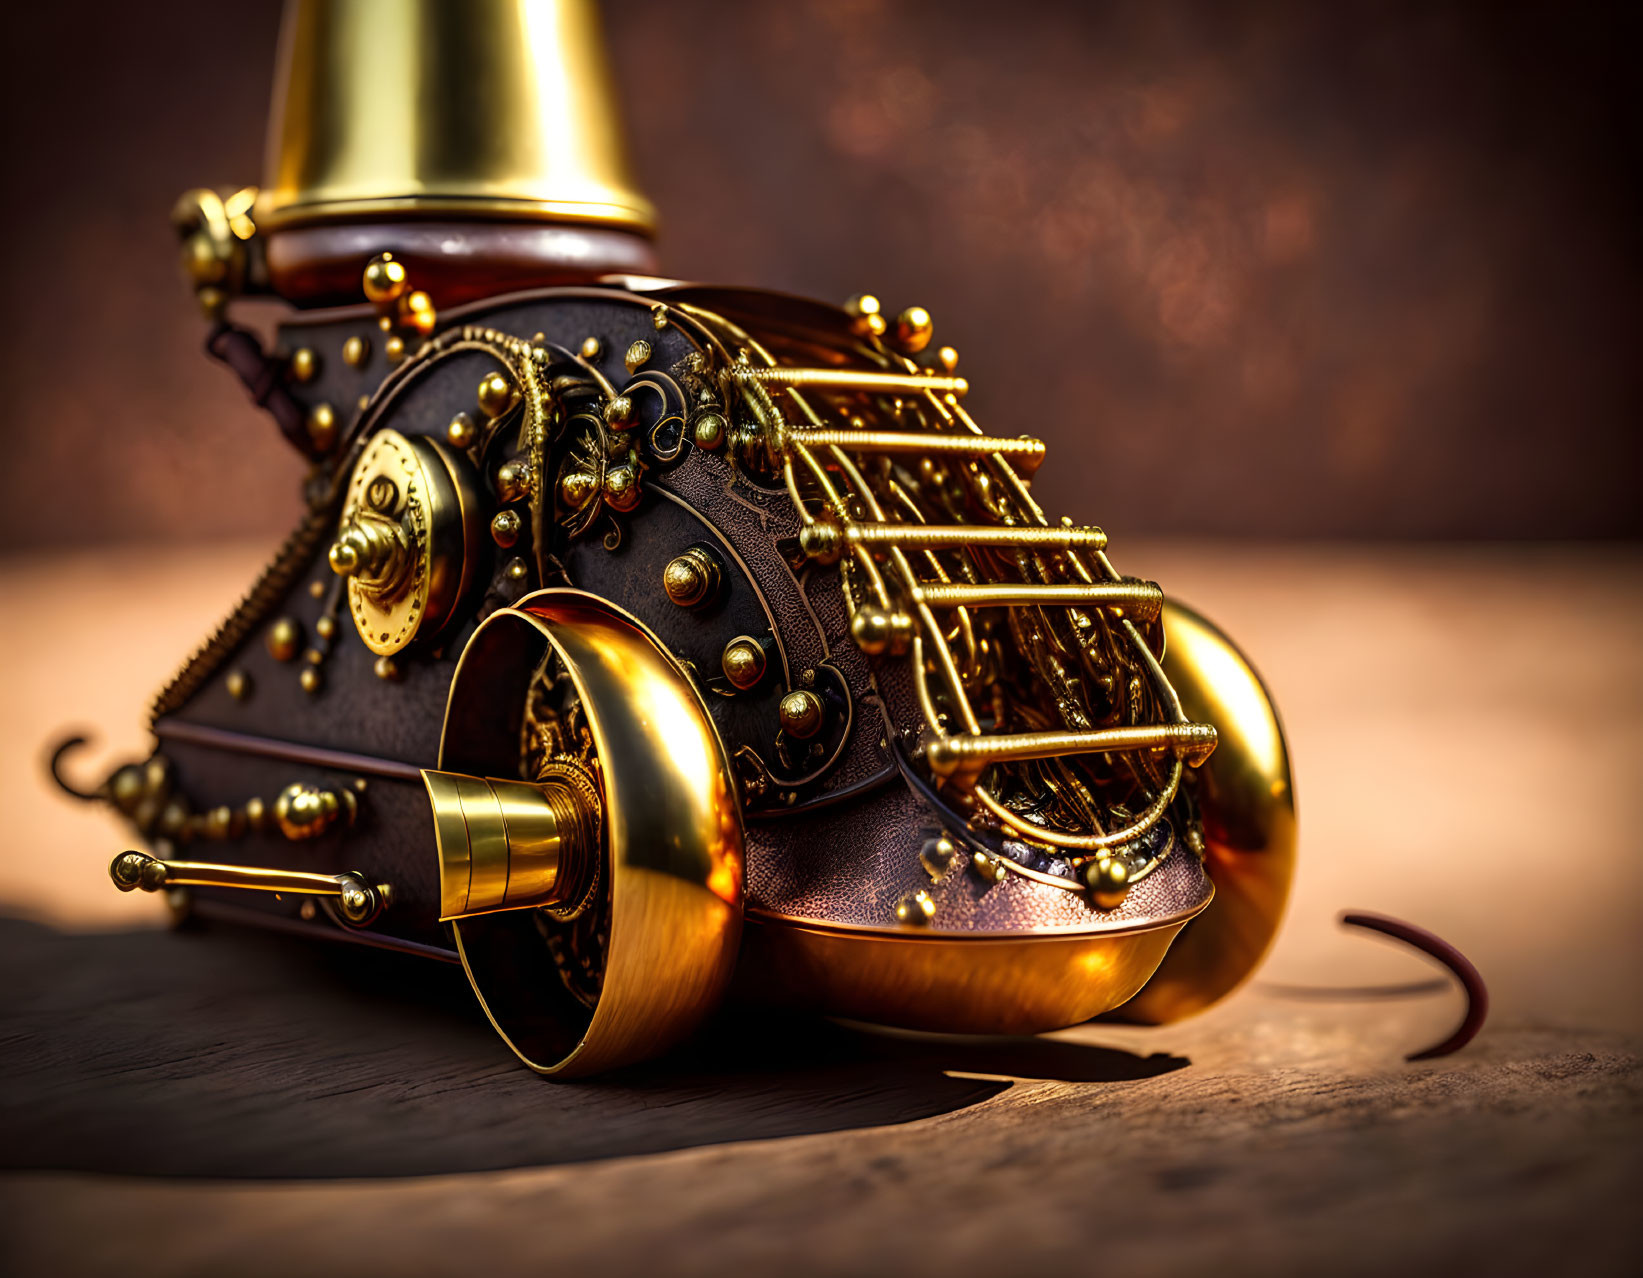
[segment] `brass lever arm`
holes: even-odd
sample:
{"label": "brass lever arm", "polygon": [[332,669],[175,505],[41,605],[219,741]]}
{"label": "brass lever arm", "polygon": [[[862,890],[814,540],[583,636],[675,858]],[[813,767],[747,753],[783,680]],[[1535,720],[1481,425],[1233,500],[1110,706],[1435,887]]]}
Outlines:
{"label": "brass lever arm", "polygon": [[374,921],[391,902],[393,892],[388,884],[373,885],[357,872],[350,871],[334,875],[184,861],[165,861],[139,851],[126,851],[116,856],[110,866],[111,879],[122,892],[137,889],[151,892],[174,886],[209,886],[336,897],[339,912],[350,925],[360,927]]}

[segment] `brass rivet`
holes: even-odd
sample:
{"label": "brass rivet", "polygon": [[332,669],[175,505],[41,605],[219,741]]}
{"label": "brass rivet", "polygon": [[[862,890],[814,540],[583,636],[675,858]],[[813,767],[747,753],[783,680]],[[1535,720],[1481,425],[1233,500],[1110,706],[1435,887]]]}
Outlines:
{"label": "brass rivet", "polygon": [[336,418],[334,410],[330,404],[321,402],[312,408],[307,418],[306,427],[310,442],[318,452],[328,452],[334,445],[336,438]]}
{"label": "brass rivet", "polygon": [[1124,902],[1131,885],[1131,869],[1123,859],[1109,856],[1100,856],[1097,860],[1086,865],[1082,877],[1094,904],[1102,910],[1116,909]]}
{"label": "brass rivet", "polygon": [[403,338],[396,334],[387,338],[384,347],[385,357],[390,365],[396,366],[404,360],[406,352],[406,347]]}
{"label": "brass rivet", "polygon": [[329,640],[334,637],[337,628],[335,619],[328,615],[320,617],[315,624],[316,634],[321,638]]}
{"label": "brass rivet", "polygon": [[296,350],[290,358],[288,368],[290,379],[298,383],[305,384],[313,380],[319,371],[320,359],[312,348],[303,347]]}
{"label": "brass rivet", "polygon": [[634,405],[630,396],[617,394],[606,402],[603,412],[604,419],[608,425],[617,430],[625,430],[633,424]]}
{"label": "brass rivet", "polygon": [[491,534],[496,544],[503,548],[512,547],[519,538],[522,522],[518,513],[511,510],[502,510],[494,517],[491,524]]}
{"label": "brass rivet", "polygon": [[253,797],[245,802],[244,813],[248,827],[253,830],[259,830],[263,828],[267,815],[264,801],[259,797]]}
{"label": "brass rivet", "polygon": [[896,905],[895,916],[899,923],[912,926],[923,926],[928,924],[936,915],[936,905],[926,890],[919,890],[904,895]]}
{"label": "brass rivet", "polygon": [[115,805],[122,811],[128,813],[133,811],[144,795],[146,787],[143,769],[135,764],[127,764],[118,769],[109,782],[109,791]]}
{"label": "brass rivet", "polygon": [[368,361],[370,348],[369,343],[364,337],[356,335],[348,338],[344,344],[342,353],[344,362],[349,366],[358,369]]}
{"label": "brass rivet", "polygon": [[695,420],[693,431],[694,442],[701,448],[711,451],[717,450],[724,444],[728,431],[728,427],[724,417],[718,412],[710,410],[702,412]]}
{"label": "brass rivet", "polygon": [[716,555],[705,546],[693,546],[671,560],[664,569],[663,578],[664,591],[673,603],[684,608],[697,608],[712,603],[719,598],[723,581],[721,565]]}
{"label": "brass rivet", "polygon": [[820,697],[813,692],[801,689],[790,692],[784,696],[779,704],[778,712],[782,730],[790,736],[802,740],[812,738],[821,728],[825,718],[825,707]]}
{"label": "brass rivet", "polygon": [[219,806],[214,808],[207,814],[205,822],[205,832],[208,838],[225,839],[231,835],[235,814],[232,809],[226,806]]}
{"label": "brass rivet", "polygon": [[326,589],[326,583],[321,580],[311,582],[308,589],[310,596],[316,599],[322,598]]}
{"label": "brass rivet", "polygon": [[946,374],[950,375],[955,373],[959,363],[959,354],[955,347],[948,345],[938,348],[937,359]]}
{"label": "brass rivet", "polygon": [[431,299],[427,292],[419,290],[406,296],[401,306],[401,318],[424,337],[430,334],[437,324],[437,314]]}
{"label": "brass rivet", "polygon": [[229,673],[225,681],[227,690],[233,699],[242,701],[247,699],[250,695],[252,690],[252,682],[250,678],[244,671],[234,670]]}
{"label": "brass rivet", "polygon": [[471,416],[465,412],[458,412],[451,420],[446,429],[447,438],[452,446],[464,450],[470,448],[478,437],[478,430]]}
{"label": "brass rivet", "polygon": [[529,566],[524,559],[517,557],[509,561],[504,570],[504,575],[509,582],[516,584],[524,583],[529,579],[530,573]]}
{"label": "brass rivet", "polygon": [[864,293],[852,296],[845,304],[845,309],[854,319],[853,328],[860,334],[866,336],[880,336],[886,331],[886,324],[879,299],[873,295]]}
{"label": "brass rivet", "polygon": [[317,907],[314,901],[310,898],[303,900],[299,908],[299,912],[300,918],[304,921],[313,921],[317,915]]}
{"label": "brass rivet", "polygon": [[512,402],[513,390],[509,382],[501,373],[492,371],[481,380],[478,388],[477,397],[480,409],[488,417],[494,419],[506,412]]}
{"label": "brass rivet", "polygon": [[753,688],[760,682],[766,671],[767,658],[763,647],[755,638],[742,636],[733,640],[724,648],[721,659],[721,667],[726,678],[735,688],[745,691]]}
{"label": "brass rivet", "polygon": [[268,632],[266,643],[270,655],[277,661],[286,662],[294,660],[298,655],[302,645],[302,633],[300,624],[290,617],[284,617],[275,621]]}
{"label": "brass rivet", "polygon": [[529,463],[521,459],[504,463],[497,472],[497,491],[499,499],[504,502],[512,502],[520,500],[529,494],[531,485],[531,473]]}
{"label": "brass rivet", "polygon": [[604,500],[613,510],[624,513],[633,510],[639,503],[641,496],[638,472],[631,464],[611,467],[606,474],[604,482]]}
{"label": "brass rivet", "polygon": [[835,564],[841,556],[843,544],[843,536],[838,525],[828,522],[819,522],[802,527],[799,536],[800,547],[807,556],[824,564]]}
{"label": "brass rivet", "polygon": [[599,358],[603,349],[600,339],[595,336],[588,336],[583,341],[580,348],[583,358],[589,360],[595,360]]}
{"label": "brass rivet", "polygon": [[573,509],[580,509],[591,499],[597,487],[597,480],[594,474],[581,471],[571,471],[564,475],[560,483],[560,495],[565,504]]}
{"label": "brass rivet", "polygon": [[395,302],[405,291],[408,277],[404,264],[396,260],[391,253],[384,253],[370,259],[363,274],[362,285],[365,296],[372,304],[380,306]]}
{"label": "brass rivet", "polygon": [[862,651],[870,655],[878,655],[888,651],[894,653],[903,651],[912,638],[913,620],[907,613],[890,611],[866,604],[856,610],[851,619],[851,634]]}
{"label": "brass rivet", "polygon": [[651,358],[652,348],[649,342],[642,340],[636,340],[628,348],[624,357],[624,365],[631,376]]}
{"label": "brass rivet", "polygon": [[957,848],[954,842],[945,834],[937,838],[926,840],[920,853],[921,865],[933,880],[939,880],[950,870],[956,856]]}
{"label": "brass rivet", "polygon": [[311,694],[317,694],[323,686],[323,677],[317,667],[309,666],[303,669],[299,677],[299,683],[304,692]]}
{"label": "brass rivet", "polygon": [[384,681],[393,682],[399,680],[401,672],[400,668],[393,658],[386,656],[379,656],[372,667],[376,677]]}
{"label": "brass rivet", "polygon": [[894,332],[896,343],[908,353],[918,353],[928,346],[933,334],[933,319],[925,308],[918,306],[909,306],[896,316]]}

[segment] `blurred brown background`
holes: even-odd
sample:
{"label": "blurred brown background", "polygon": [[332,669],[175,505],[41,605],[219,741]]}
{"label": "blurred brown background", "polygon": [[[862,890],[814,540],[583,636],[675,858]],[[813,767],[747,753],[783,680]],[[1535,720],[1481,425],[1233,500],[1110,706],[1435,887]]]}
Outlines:
{"label": "blurred brown background", "polygon": [[[1618,8],[1566,5],[1159,3],[1121,5],[627,0],[606,6],[640,173],[665,215],[661,257],[670,273],[840,297],[862,288],[934,310],[939,340],[959,346],[984,422],[1047,437],[1054,461],[1039,480],[1046,504],[1128,534],[1453,537],[1633,536],[1638,533],[1637,205],[1626,187],[1637,96],[1625,87],[1638,44]],[[0,477],[0,547],[284,531],[295,513],[298,467],[230,378],[199,354],[203,328],[178,277],[166,213],[184,187],[257,180],[278,6],[173,0],[164,5],[25,5],[8,12],[5,51],[4,339],[0,347],[7,455]]]}

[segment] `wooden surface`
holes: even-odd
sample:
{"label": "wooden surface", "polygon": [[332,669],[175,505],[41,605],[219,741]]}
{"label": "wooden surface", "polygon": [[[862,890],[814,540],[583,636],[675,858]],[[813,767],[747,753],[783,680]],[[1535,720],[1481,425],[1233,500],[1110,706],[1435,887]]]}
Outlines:
{"label": "wooden surface", "polygon": [[[1622,1273],[1635,1269],[1643,1077],[1633,1050],[1643,1029],[1639,769],[1643,738],[1643,553],[1623,549],[1118,547],[1117,561],[1216,617],[1244,643],[1275,689],[1292,740],[1302,818],[1302,868],[1285,933],[1259,980],[1204,1017],[1163,1031],[1084,1027],[1034,1040],[927,1039],[732,1011],[671,1059],[589,1086],[552,1086],[525,1072],[495,1042],[452,968],[227,930],[168,934],[154,902],[107,889],[104,867],[125,837],[107,816],[66,804],[39,781],[39,746],[63,725],[101,724],[111,754],[143,750],[142,702],[252,575],[263,547],[42,558],[1,563],[0,797],[13,820],[0,871],[0,1270],[21,1273],[644,1272],[1084,1272],[1464,1271]],[[1431,926],[1466,950],[1490,981],[1497,1012],[1479,1042],[1456,1058],[1410,1066],[1400,1055],[1440,1035],[1459,1013],[1453,994],[1384,1002],[1296,999],[1281,987],[1416,981],[1430,971],[1398,948],[1338,932],[1333,915],[1346,906],[1383,910]]]}

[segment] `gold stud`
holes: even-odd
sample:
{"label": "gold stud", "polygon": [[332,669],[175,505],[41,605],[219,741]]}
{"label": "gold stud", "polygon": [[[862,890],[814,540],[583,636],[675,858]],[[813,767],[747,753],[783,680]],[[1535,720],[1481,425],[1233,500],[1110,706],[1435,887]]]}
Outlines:
{"label": "gold stud", "polygon": [[309,439],[315,450],[322,453],[330,451],[336,441],[336,416],[331,404],[322,402],[313,406],[307,417],[306,428]]}
{"label": "gold stud", "polygon": [[143,797],[146,789],[143,769],[134,763],[120,767],[109,780],[109,794],[116,806],[122,811],[128,813],[132,812]]}
{"label": "gold stud", "polygon": [[240,816],[231,808],[225,805],[214,807],[207,815],[205,821],[205,833],[208,838],[220,840],[229,838],[235,834],[236,818]]}
{"label": "gold stud", "polygon": [[530,567],[523,558],[516,557],[510,560],[504,570],[504,576],[511,583],[519,585],[528,581],[530,574]]}
{"label": "gold stud", "polygon": [[477,394],[478,404],[484,414],[488,417],[494,419],[506,412],[512,402],[513,390],[509,382],[501,373],[492,371],[485,376],[480,383]]}
{"label": "gold stud", "polygon": [[671,560],[664,569],[662,582],[665,593],[674,604],[683,608],[699,608],[715,602],[721,596],[723,581],[722,566],[716,553],[706,546],[692,546]]}
{"label": "gold stud", "polygon": [[624,356],[624,364],[629,374],[633,374],[651,359],[652,351],[651,343],[643,340],[636,340],[628,348]]}
{"label": "gold stud", "polygon": [[602,342],[598,337],[590,335],[583,340],[580,349],[583,358],[591,361],[599,358],[603,350]]}
{"label": "gold stud", "polygon": [[289,361],[288,368],[290,379],[302,385],[311,382],[319,372],[320,362],[316,352],[307,346],[295,350]]}
{"label": "gold stud", "polygon": [[767,658],[763,647],[756,639],[742,635],[728,643],[721,654],[721,666],[726,679],[736,688],[744,691],[752,689],[760,682],[766,672]]}
{"label": "gold stud", "polygon": [[421,290],[417,290],[406,296],[401,304],[401,319],[421,335],[425,337],[432,333],[437,324],[437,314],[429,294]]}
{"label": "gold stud", "polygon": [[323,677],[317,667],[307,666],[300,672],[299,683],[303,691],[311,695],[319,693],[323,686]]}
{"label": "gold stud", "polygon": [[326,584],[323,580],[311,582],[308,588],[309,595],[316,599],[322,598],[325,592]]}
{"label": "gold stud", "polygon": [[634,466],[626,464],[609,468],[604,479],[604,499],[613,510],[624,513],[636,509],[641,497],[638,471]]}
{"label": "gold stud", "polygon": [[801,689],[787,693],[779,702],[778,713],[782,730],[790,736],[800,740],[806,740],[816,735],[823,725],[825,717],[825,707],[820,697],[811,691]]}
{"label": "gold stud", "polygon": [[946,345],[939,348],[937,358],[945,373],[950,375],[956,372],[959,362],[959,354],[954,346]]}
{"label": "gold stud", "polygon": [[404,360],[406,353],[406,346],[403,338],[396,334],[388,337],[384,344],[384,354],[390,366],[397,366]]}
{"label": "gold stud", "polygon": [[344,344],[342,352],[344,362],[349,366],[356,369],[364,366],[368,359],[370,350],[369,342],[362,336],[356,335],[348,338]]}
{"label": "gold stud", "polygon": [[627,430],[633,423],[634,406],[631,397],[624,395],[617,395],[608,400],[604,406],[603,415],[607,425],[616,430]]}
{"label": "gold stud", "polygon": [[356,407],[360,412],[367,408],[370,402],[370,396],[367,394],[361,394],[356,401]]}
{"label": "gold stud", "polygon": [[913,619],[904,612],[887,610],[871,605],[864,605],[856,610],[851,619],[851,633],[860,648],[869,655],[879,655],[887,651],[894,653],[904,652],[912,637]]}
{"label": "gold stud", "polygon": [[1131,869],[1123,859],[1109,856],[1102,856],[1084,867],[1082,876],[1094,904],[1101,910],[1113,910],[1123,904],[1131,885]]}
{"label": "gold stud", "polygon": [[924,926],[933,920],[936,913],[935,903],[927,891],[921,889],[904,895],[898,902],[895,911],[895,916],[898,922],[910,926]]}
{"label": "gold stud", "polygon": [[268,651],[275,660],[282,662],[290,662],[296,658],[302,645],[302,633],[300,624],[292,618],[282,617],[274,622],[269,630],[266,641]]}
{"label": "gold stud", "polygon": [[693,438],[697,446],[713,452],[723,446],[728,432],[726,420],[720,413],[708,409],[696,417],[693,429]]}
{"label": "gold stud", "polygon": [[274,819],[281,833],[289,840],[297,841],[318,837],[340,821],[351,824],[357,814],[357,801],[352,793],[346,790],[335,791],[301,783],[294,783],[281,790],[274,804]]}
{"label": "gold stud", "polygon": [[399,680],[401,673],[400,668],[393,658],[386,656],[379,656],[373,666],[373,672],[379,679],[389,682],[395,682]]}
{"label": "gold stud", "polygon": [[521,459],[504,463],[497,471],[497,492],[500,500],[509,503],[520,500],[529,494],[531,487],[531,473],[529,463]]}
{"label": "gold stud", "polygon": [[189,812],[185,804],[175,799],[165,805],[158,819],[158,830],[161,835],[174,839],[185,839],[190,829]]}
{"label": "gold stud", "polygon": [[837,562],[841,556],[843,544],[843,534],[838,525],[830,522],[819,522],[802,527],[799,536],[800,549],[810,558],[827,565]]}
{"label": "gold stud", "polygon": [[315,631],[320,638],[328,640],[334,637],[337,629],[336,621],[332,616],[323,615],[315,623]]}
{"label": "gold stud", "polygon": [[391,332],[394,324],[389,316],[381,316],[377,322],[379,330],[386,334]]}
{"label": "gold stud", "polygon": [[252,689],[252,682],[249,675],[241,670],[234,670],[229,673],[225,681],[226,689],[235,700],[244,701],[250,696]]}
{"label": "gold stud", "polygon": [[920,863],[933,880],[938,880],[945,876],[951,868],[957,853],[957,846],[949,836],[943,835],[937,838],[926,840],[920,853]]}
{"label": "gold stud", "polygon": [[901,311],[896,317],[894,331],[896,343],[908,353],[918,353],[927,347],[933,335],[933,318],[925,308],[918,306],[910,306]]}
{"label": "gold stud", "polygon": [[880,336],[885,332],[886,324],[879,299],[871,294],[862,293],[854,295],[845,302],[845,310],[852,316],[854,321],[852,326],[857,333],[864,336]]}
{"label": "gold stud", "polygon": [[451,420],[446,429],[447,439],[452,446],[462,450],[470,449],[478,437],[478,429],[471,416],[465,412],[458,412]]}
{"label": "gold stud", "polygon": [[491,523],[491,534],[497,545],[503,548],[512,547],[518,539],[521,531],[522,522],[518,513],[511,510],[504,510],[497,513]]}
{"label": "gold stud", "polygon": [[311,898],[305,898],[299,906],[299,917],[306,922],[312,922],[317,916],[318,911],[315,901]]}
{"label": "gold stud", "polygon": [[254,796],[246,801],[243,809],[245,818],[248,828],[254,831],[260,831],[264,826],[267,814],[264,802],[261,798]]}
{"label": "gold stud", "polygon": [[596,490],[598,481],[593,473],[582,471],[569,471],[560,480],[560,495],[565,504],[573,509],[579,509],[586,505]]}
{"label": "gold stud", "polygon": [[363,291],[368,301],[377,306],[391,305],[404,293],[408,280],[406,269],[403,263],[395,259],[391,253],[383,253],[371,259],[365,268],[362,281]]}

